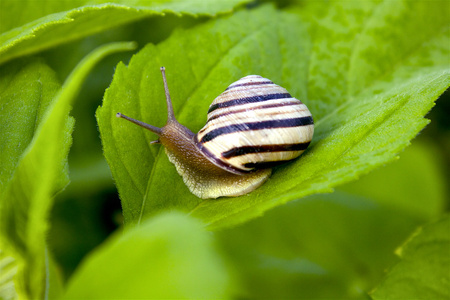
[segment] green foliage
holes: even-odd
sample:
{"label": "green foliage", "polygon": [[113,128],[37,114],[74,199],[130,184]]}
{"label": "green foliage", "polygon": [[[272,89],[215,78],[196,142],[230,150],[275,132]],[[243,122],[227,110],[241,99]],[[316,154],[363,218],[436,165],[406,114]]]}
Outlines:
{"label": "green foliage", "polygon": [[[450,84],[448,1],[280,1],[273,5],[241,0],[66,1],[5,0],[0,2],[0,187],[0,299],[109,298],[346,298],[375,299],[420,297],[424,299],[449,297],[448,282],[449,218],[445,215],[449,197],[445,167],[449,162],[446,137],[421,138],[406,148],[430,120],[423,118]],[[190,194],[160,145],[149,145],[157,136],[114,116],[118,111],[156,126],[163,126],[167,116],[159,66],[165,66],[176,115],[180,122],[196,132],[204,125],[208,106],[229,84],[248,74],[259,74],[284,87],[310,107],[316,124],[313,142],[301,159],[275,169],[272,176],[262,187],[246,196],[203,201]],[[136,48],[134,43],[110,43],[126,40],[139,42],[140,49],[134,55],[113,53]],[[122,211],[110,210],[116,205],[114,183],[119,192]],[[105,240],[107,235],[124,222],[126,227]],[[448,102],[448,93],[437,105]],[[422,228],[403,244],[417,227]],[[386,167],[375,169],[397,159]]]}
{"label": "green foliage", "polygon": [[14,282],[14,278],[17,273],[17,264],[14,258],[8,255],[3,251],[3,247],[0,247],[0,271],[1,269],[0,276],[0,296],[5,300],[13,299],[17,297],[17,294],[15,290]]}
{"label": "green foliage", "polygon": [[439,221],[426,225],[415,232],[414,234],[397,252],[401,260],[389,273],[377,289],[372,294],[372,299],[448,299],[450,296],[450,259],[449,255],[450,245],[450,238],[449,234],[450,226],[450,217],[447,215]]}
{"label": "green foliage", "polygon": [[[448,46],[442,43],[449,31],[443,31],[444,15],[430,9],[424,11],[423,22],[435,14],[437,35],[402,44],[403,58],[382,58],[393,60],[388,64],[375,57],[367,58],[370,48],[364,47],[382,39],[387,48],[396,48],[401,32],[396,35],[380,36],[374,28],[382,26],[393,26],[407,17],[411,8],[399,6],[389,24],[385,24],[384,19],[391,17],[393,9],[390,4],[380,5],[380,14],[373,15],[362,32],[358,22],[364,21],[363,14],[370,16],[370,10],[361,4],[362,8],[347,10],[336,3],[337,10],[315,21],[317,26],[309,29],[314,35],[308,35],[307,26],[298,15],[277,11],[270,7],[240,12],[230,17],[209,22],[192,30],[178,31],[160,45],[149,45],[131,59],[129,66],[118,65],[113,82],[105,95],[103,106],[98,110],[97,115],[105,153],[121,196],[125,221],[131,223],[138,222],[144,217],[169,208],[177,208],[201,218],[212,228],[221,228],[247,221],[276,206],[301,197],[321,192],[329,192],[333,186],[349,181],[394,158],[427,123],[423,116],[433,105],[435,100],[448,86],[450,75],[444,54]],[[179,121],[195,132],[203,126],[205,119],[197,116],[202,112],[205,116],[210,102],[232,82],[247,74],[260,74],[287,88],[290,92],[309,106],[315,119],[315,136],[309,150],[298,161],[276,170],[269,181],[255,192],[235,199],[201,200],[191,195],[160,147],[149,144],[156,136],[136,126],[114,117],[115,113],[120,112],[160,127],[164,124],[166,116],[163,90],[158,66],[166,66],[175,111]],[[330,51],[329,47],[316,49],[316,45],[323,45],[320,39],[326,39],[326,44],[340,44],[344,51],[320,60],[323,51]],[[377,69],[386,66],[374,74],[359,67],[369,63]],[[336,29],[347,24],[355,31],[345,32],[345,37]],[[314,5],[303,7],[301,14],[312,15]],[[334,19],[337,11],[348,17],[343,21]],[[354,45],[356,35],[363,44]],[[167,195],[167,186],[173,187],[173,192]],[[320,68],[314,66],[320,62]]]}
{"label": "green foliage", "polygon": [[[16,57],[36,52],[118,26],[147,17],[166,14],[213,15],[224,11],[228,11],[238,4],[248,2],[248,0],[221,0],[211,3],[195,0],[189,0],[182,2],[171,0],[153,2],[143,1],[133,1],[133,5],[127,5],[127,1],[117,1],[125,3],[110,3],[104,0],[96,1],[49,1],[44,3],[31,1],[17,1],[6,0],[4,15],[13,15],[18,14],[21,18],[7,17],[1,31],[0,42],[0,64]],[[22,26],[17,22],[31,21]],[[81,5],[97,1],[96,5]],[[9,31],[2,33],[6,30],[15,26],[19,26]]]}
{"label": "green foliage", "polygon": [[229,298],[231,291],[230,277],[223,260],[215,250],[212,237],[205,230],[200,222],[183,214],[173,212],[161,215],[145,222],[139,226],[129,230],[115,234],[90,256],[73,276],[64,299],[134,298],[139,299],[180,299],[184,298],[201,299],[220,299]]}
{"label": "green foliage", "polygon": [[0,126],[2,133],[0,137],[1,156],[0,160],[2,167],[2,171],[0,175],[0,194],[3,194],[7,184],[12,176],[22,155],[32,140],[35,132],[42,120],[47,109],[61,86],[56,77],[55,73],[41,60],[34,61],[22,61],[16,64],[10,64],[2,69],[1,86],[2,108],[0,117],[2,121]]}
{"label": "green foliage", "polygon": [[[2,77],[2,86],[6,88],[2,94],[2,102],[4,106],[2,122],[2,132],[6,132],[2,146],[5,150],[2,154],[5,159],[2,181],[0,216],[2,238],[12,241],[11,245],[16,253],[17,265],[25,270],[17,275],[23,277],[18,284],[26,294],[36,296],[45,294],[41,283],[45,275],[44,271],[45,243],[44,239],[47,228],[46,216],[51,203],[51,195],[60,190],[69,182],[65,166],[67,154],[71,141],[70,136],[73,126],[73,119],[68,118],[68,110],[72,97],[66,96],[61,101],[55,100],[51,105],[50,110],[46,110],[56,91],[60,86],[55,80],[54,73],[44,64],[37,62],[23,66],[18,65]],[[10,120],[17,117],[21,121],[17,122]],[[21,104],[24,99],[28,105]],[[15,89],[10,92],[9,87]],[[21,93],[15,92],[21,89]],[[23,260],[22,265],[19,259]]]}
{"label": "green foliage", "polygon": [[[363,177],[359,180],[340,187],[340,190],[357,195],[361,197],[374,199],[378,204],[396,209],[407,213],[416,218],[426,220],[433,219],[439,216],[441,212],[445,209],[447,199],[449,195],[446,189],[446,179],[442,176],[443,172],[442,165],[443,158],[431,139],[415,141],[414,146],[401,153],[401,159],[395,163],[388,165],[377,172],[373,172]],[[374,183],[382,188],[373,188]]]}
{"label": "green foliage", "polygon": [[[49,275],[46,271],[53,267],[48,265],[50,261],[48,256],[45,239],[48,228],[47,216],[55,193],[62,189],[68,182],[68,177],[66,165],[68,152],[71,142],[71,134],[73,127],[73,119],[69,117],[71,105],[77,94],[83,81],[96,62],[108,54],[113,52],[133,49],[134,45],[130,44],[113,44],[103,46],[82,61],[69,77],[66,82],[55,96],[51,104],[47,104],[48,100],[47,96],[48,90],[55,90],[54,74],[43,64],[32,65],[25,69],[25,75],[34,74],[28,80],[24,78],[24,72],[18,69],[0,79],[3,87],[14,87],[26,81],[30,85],[23,91],[29,98],[29,107],[18,103],[22,94],[9,93],[7,88],[6,93],[2,94],[2,102],[5,114],[13,114],[16,109],[23,108],[27,111],[34,112],[31,117],[24,120],[31,123],[27,128],[13,127],[14,131],[9,128],[9,118],[2,119],[2,127],[13,139],[7,141],[6,149],[16,148],[20,142],[30,140],[27,146],[15,151],[7,151],[10,155],[6,161],[14,161],[10,165],[13,170],[9,171],[6,178],[5,186],[1,194],[2,200],[0,208],[1,218],[1,238],[7,240],[18,263],[20,271],[17,276],[19,287],[18,293],[31,298],[41,298],[49,293],[48,288],[42,284]],[[48,106],[43,115],[40,107],[41,97],[44,107]],[[45,78],[52,79],[47,82]]]}
{"label": "green foliage", "polygon": [[[339,298],[346,299],[367,299],[367,292],[381,280],[387,268],[397,261],[393,249],[400,245],[421,221],[416,211],[412,212],[400,205],[410,198],[408,193],[411,187],[396,180],[384,183],[384,189],[398,193],[390,205],[384,201],[385,196],[379,194],[379,179],[393,174],[405,174],[417,160],[417,154],[423,154],[420,164],[407,180],[419,180],[426,171],[430,176],[443,175],[436,170],[439,161],[428,151],[429,143],[419,142],[406,150],[398,161],[375,171],[363,178],[364,183],[355,182],[336,189],[335,193],[307,197],[272,210],[264,216],[236,228],[220,231],[218,237],[230,260],[242,276],[243,286],[242,297],[251,297],[319,299]],[[437,207],[442,205],[447,198],[443,193],[420,203],[421,210],[427,210],[428,206]],[[421,185],[426,190],[432,186],[442,190],[444,183],[439,184],[425,182]],[[430,256],[439,254],[441,258],[446,246],[442,245],[435,254],[430,252]]]}
{"label": "green foliage", "polygon": [[[417,224],[408,215],[376,204],[371,200],[338,191],[331,195],[310,197],[302,201],[293,202],[275,209],[264,216],[237,228],[220,232],[219,237],[232,261],[242,274],[244,286],[242,297],[298,299],[327,299],[338,296],[343,299],[365,299],[366,293],[382,278],[384,270],[396,261],[392,251]],[[384,220],[383,224],[378,223],[380,219]],[[392,234],[392,227],[397,229]],[[377,230],[373,231],[375,225]]]}

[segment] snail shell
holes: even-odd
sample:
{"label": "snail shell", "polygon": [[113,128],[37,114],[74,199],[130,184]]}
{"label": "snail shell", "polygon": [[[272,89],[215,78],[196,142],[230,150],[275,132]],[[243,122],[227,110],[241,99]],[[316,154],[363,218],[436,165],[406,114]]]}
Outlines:
{"label": "snail shell", "polygon": [[259,169],[270,168],[300,156],[308,146],[312,139],[314,127],[312,116],[307,107],[300,101],[292,97],[287,90],[275,84],[271,81],[258,75],[249,75],[232,84],[220,95],[212,103],[208,111],[208,118],[206,124],[196,135],[197,146],[217,165],[237,174],[247,173]]}
{"label": "snail shell", "polygon": [[287,90],[258,75],[249,75],[233,83],[213,101],[208,111],[207,121],[204,127],[195,135],[175,119],[165,76],[165,69],[161,68],[165,88],[168,111],[168,121],[164,127],[158,128],[130,118],[120,113],[116,114],[159,135],[158,143],[162,143],[171,162],[175,165],[177,170],[192,193],[201,198],[215,198],[223,196],[239,196],[250,192],[260,186],[270,176],[272,167],[294,159],[302,154],[311,142],[314,130],[313,119],[307,107],[299,100],[291,96]]}

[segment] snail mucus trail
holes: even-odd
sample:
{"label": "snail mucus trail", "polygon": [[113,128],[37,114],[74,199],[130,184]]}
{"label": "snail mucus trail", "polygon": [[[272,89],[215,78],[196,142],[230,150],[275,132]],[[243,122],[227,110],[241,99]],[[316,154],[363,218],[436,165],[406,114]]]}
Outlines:
{"label": "snail mucus trail", "polygon": [[208,119],[206,125],[196,134],[178,122],[175,117],[165,74],[165,68],[161,67],[168,113],[166,126],[159,128],[134,119],[119,113],[116,116],[127,120],[151,131],[160,137],[152,143],[162,143],[170,161],[175,165],[176,169],[191,192],[198,197],[205,199],[225,196],[229,197],[247,194],[262,185],[271,174],[271,167],[296,158],[306,149],[311,141],[314,129],[314,124],[310,112],[302,102],[292,97],[286,90],[267,79],[256,75],[249,75],[233,83],[219,96],[212,103],[208,111]]}

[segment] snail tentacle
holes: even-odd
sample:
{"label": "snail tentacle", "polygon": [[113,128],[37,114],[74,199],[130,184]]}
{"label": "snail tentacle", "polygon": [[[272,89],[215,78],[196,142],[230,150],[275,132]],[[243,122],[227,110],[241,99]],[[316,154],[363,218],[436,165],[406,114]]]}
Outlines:
{"label": "snail tentacle", "polygon": [[149,130],[154,133],[158,135],[161,135],[162,131],[162,128],[156,127],[154,126],[143,122],[129,117],[119,112],[119,113],[116,114],[116,117],[125,119],[137,125]]}

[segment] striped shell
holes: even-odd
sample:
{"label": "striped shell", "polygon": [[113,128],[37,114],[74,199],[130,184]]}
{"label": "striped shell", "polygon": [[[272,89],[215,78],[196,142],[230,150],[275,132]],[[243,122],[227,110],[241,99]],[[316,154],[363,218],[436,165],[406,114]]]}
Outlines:
{"label": "striped shell", "polygon": [[301,155],[311,142],[314,130],[314,124],[310,111],[303,103],[289,94],[287,90],[275,84],[271,81],[258,75],[249,75],[233,83],[220,95],[212,103],[208,111],[207,122],[194,138],[197,146],[208,159],[216,165],[233,173],[238,174],[248,173],[257,169],[269,168],[293,159]]}

